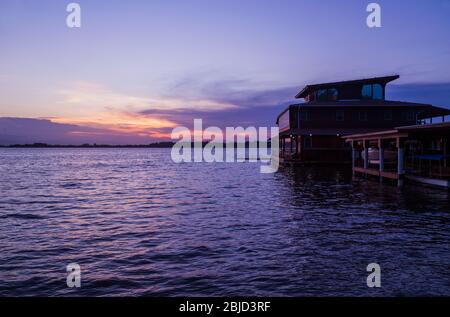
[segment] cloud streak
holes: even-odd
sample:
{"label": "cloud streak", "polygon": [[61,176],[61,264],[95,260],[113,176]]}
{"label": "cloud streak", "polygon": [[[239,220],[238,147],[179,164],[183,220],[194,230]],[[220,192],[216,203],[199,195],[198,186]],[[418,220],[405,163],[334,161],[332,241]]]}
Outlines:
{"label": "cloud streak", "polygon": [[77,145],[86,143],[109,144],[113,145],[130,144],[148,144],[151,140],[148,136],[142,136],[135,134],[120,132],[107,129],[94,128],[86,126],[82,126],[71,124],[56,123],[46,119],[14,118],[0,118],[0,145],[21,144],[44,143],[50,144]]}
{"label": "cloud streak", "polygon": [[174,94],[167,96],[170,98],[181,98],[186,95],[193,97],[208,99],[221,104],[232,104],[236,106],[230,109],[215,108],[206,110],[199,108],[169,109],[157,110],[149,108],[139,112],[140,115],[157,115],[174,121],[186,127],[191,127],[194,118],[202,118],[205,124],[221,127],[232,126],[273,126],[275,118],[281,109],[294,102],[292,97],[298,92],[299,86],[290,86],[274,88],[267,88],[271,86],[268,84],[255,83],[248,80],[236,79],[219,80],[206,82],[199,81],[194,78],[187,78],[176,83],[171,90]]}
{"label": "cloud streak", "polygon": [[206,111],[217,109],[225,110],[238,107],[230,102],[222,102],[214,100],[202,98],[196,98],[182,97],[178,98],[172,97],[144,97],[121,93],[112,90],[102,85],[90,82],[79,81],[69,88],[58,91],[63,98],[59,103],[63,105],[75,106],[79,109],[83,110],[87,112],[94,111],[101,109],[107,109],[120,110],[125,108],[132,111],[136,111],[142,109],[166,110],[189,109],[200,109]]}
{"label": "cloud streak", "polygon": [[169,139],[172,129],[177,126],[184,126],[191,127],[194,119],[199,118],[203,119],[206,124],[222,127],[244,125],[252,125],[267,126],[273,125],[273,120],[280,108],[288,104],[298,87],[284,87],[273,89],[267,89],[262,85],[246,80],[208,80],[206,76],[203,81],[193,78],[186,78],[174,84],[171,88],[169,94],[157,97],[145,97],[126,94],[114,91],[104,86],[90,82],[80,81],[65,89],[57,91],[62,98],[58,103],[68,111],[67,116],[45,117],[55,123],[83,126],[107,131],[132,134],[142,137]]}

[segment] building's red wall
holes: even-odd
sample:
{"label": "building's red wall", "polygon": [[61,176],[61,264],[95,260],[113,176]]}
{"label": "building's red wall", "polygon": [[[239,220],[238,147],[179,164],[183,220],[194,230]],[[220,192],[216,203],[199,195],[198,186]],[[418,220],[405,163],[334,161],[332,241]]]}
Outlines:
{"label": "building's red wall", "polygon": [[[315,110],[312,106],[305,109],[295,109],[291,110],[291,128],[298,128],[298,122],[300,122],[300,128],[316,129],[343,128],[362,128],[375,129],[373,128],[387,129],[399,126],[410,125],[416,124],[416,117],[417,109],[412,108],[394,109],[387,107],[381,107],[373,106],[353,108],[343,106],[339,107],[331,108],[318,107]],[[298,120],[299,115],[299,111],[308,111],[308,120],[304,121]],[[344,121],[336,121],[336,111],[341,109],[344,113]],[[392,111],[392,120],[385,120],[384,115],[386,110]],[[359,118],[359,113],[363,111],[367,113],[367,121],[361,121]],[[408,119],[408,112],[412,114],[412,117]]]}

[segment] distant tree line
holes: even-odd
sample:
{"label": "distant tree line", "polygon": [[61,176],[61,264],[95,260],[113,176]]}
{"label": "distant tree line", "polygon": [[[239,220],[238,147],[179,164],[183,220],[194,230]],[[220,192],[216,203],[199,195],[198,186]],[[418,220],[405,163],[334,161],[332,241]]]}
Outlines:
{"label": "distant tree line", "polygon": [[0,145],[0,147],[17,148],[169,148],[173,146],[175,142],[159,142],[155,143],[138,145],[119,145],[97,144],[89,144],[87,143],[79,145],[55,145],[43,143],[21,144],[4,145]]}
{"label": "distant tree line", "polygon": [[[119,145],[97,144],[89,144],[87,143],[79,145],[56,145],[44,143],[20,144],[4,145],[0,145],[0,147],[5,148],[171,148],[176,142],[167,141],[165,142],[159,142],[147,144],[133,145]],[[251,144],[247,141],[244,146],[248,148]],[[203,147],[207,145],[210,141],[205,141],[202,145]],[[184,146],[188,147],[194,143],[189,144],[188,141]],[[257,143],[256,146],[253,143],[251,147],[259,147],[259,143]],[[270,147],[270,141],[269,139],[266,145]],[[223,143],[223,147],[227,147],[227,143]],[[237,147],[237,143],[234,143],[234,147]]]}

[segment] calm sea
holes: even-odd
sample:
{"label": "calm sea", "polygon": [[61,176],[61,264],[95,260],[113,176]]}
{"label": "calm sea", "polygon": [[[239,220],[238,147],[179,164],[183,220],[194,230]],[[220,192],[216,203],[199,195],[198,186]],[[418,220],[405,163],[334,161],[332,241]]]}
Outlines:
{"label": "calm sea", "polygon": [[[285,168],[274,174],[260,174],[258,163],[173,164],[170,158],[170,149],[0,149],[0,296],[35,295],[65,295],[225,296],[232,295],[254,296],[385,295],[450,295],[450,192],[416,186],[401,188],[353,178],[347,169],[317,168]],[[81,288],[71,289],[66,286],[66,266],[73,261],[81,266]],[[370,289],[366,284],[368,263],[378,263],[381,267],[381,289]]]}

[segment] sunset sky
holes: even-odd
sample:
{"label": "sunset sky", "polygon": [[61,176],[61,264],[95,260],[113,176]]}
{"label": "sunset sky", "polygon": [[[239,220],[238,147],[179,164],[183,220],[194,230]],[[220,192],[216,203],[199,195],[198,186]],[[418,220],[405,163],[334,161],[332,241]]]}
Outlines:
{"label": "sunset sky", "polygon": [[372,1],[297,0],[78,0],[82,11],[82,27],[70,29],[66,25],[66,5],[72,1],[58,0],[0,0],[0,121],[0,144],[20,142],[76,143],[145,143],[168,139],[173,128],[180,125],[191,126],[193,118],[202,118],[206,124],[221,126],[273,126],[277,114],[290,102],[297,91],[305,84],[367,77],[397,73],[402,77],[388,89],[388,99],[431,103],[450,108],[450,0],[396,1],[376,1],[382,6],[382,28],[372,30],[366,26],[366,5]]}

